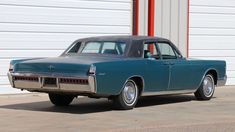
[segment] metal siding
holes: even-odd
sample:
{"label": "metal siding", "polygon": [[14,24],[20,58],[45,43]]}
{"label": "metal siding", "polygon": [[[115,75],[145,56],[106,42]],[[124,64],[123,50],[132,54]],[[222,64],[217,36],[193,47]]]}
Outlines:
{"label": "metal siding", "polygon": [[179,42],[178,40],[179,47],[178,47],[184,56],[188,56],[187,55],[188,50],[187,47],[188,31],[187,33],[188,29],[188,22],[187,24],[188,18],[188,4],[189,0],[179,0],[179,20],[178,24],[179,28],[178,32]]}
{"label": "metal siding", "polygon": [[139,0],[139,31],[138,35],[147,35],[148,29],[148,1],[146,0]]}
{"label": "metal siding", "polygon": [[[155,25],[154,31],[156,36],[167,38],[169,39],[177,46],[184,56],[186,56],[187,52],[187,18],[188,10],[187,12],[188,4],[188,0],[155,0]],[[147,35],[147,23],[148,17],[147,19],[148,13],[148,1],[146,0],[140,0],[140,4],[139,6],[140,10],[139,23],[139,35]]]}
{"label": "metal siding", "polygon": [[170,39],[173,43],[177,46],[184,56],[186,56],[187,50],[187,7],[188,1],[186,0],[156,0],[155,5],[155,11],[156,9],[155,18],[155,35],[158,36]]}
{"label": "metal siding", "polygon": [[190,31],[189,42],[190,42],[189,49],[189,56],[193,58],[205,59],[222,60],[226,60],[227,64],[227,72],[228,78],[227,85],[235,85],[235,69],[233,68],[235,64],[235,47],[233,43],[235,40],[234,38],[235,34],[235,21],[234,17],[235,13],[235,1],[227,0],[222,1],[220,0],[190,0]]}
{"label": "metal siding", "polygon": [[[179,46],[179,36],[178,38],[179,32],[178,33],[179,29],[179,6],[180,8],[179,4],[179,1],[173,0],[172,0],[170,4],[170,13],[171,11],[170,20],[171,21],[170,26],[171,30],[170,31],[170,36],[172,43],[173,41],[178,48]],[[173,14],[177,13],[177,15],[175,15]]]}
{"label": "metal siding", "polygon": [[155,35],[158,36],[162,36],[162,28],[163,30],[162,25],[162,21],[163,23],[162,18],[162,7],[163,9],[162,4],[162,0],[157,0],[155,3],[155,12],[156,10],[155,15]]}
{"label": "metal siding", "polygon": [[52,57],[60,55],[64,49],[70,45],[76,39],[90,36],[111,35],[130,35],[132,30],[132,0],[79,0],[81,1],[71,0],[68,2],[64,0],[43,0],[39,1],[21,0],[22,1],[14,0],[1,0],[0,3],[0,44],[0,85],[1,89],[0,94],[5,93],[18,92],[18,90],[11,90],[6,76],[9,66],[9,62],[11,59],[35,57]]}
{"label": "metal siding", "polygon": [[171,0],[163,0],[162,3],[162,7],[163,5],[162,10],[162,22],[163,20],[162,25],[162,29],[163,27],[162,32],[162,37],[169,39],[170,39],[171,25]]}

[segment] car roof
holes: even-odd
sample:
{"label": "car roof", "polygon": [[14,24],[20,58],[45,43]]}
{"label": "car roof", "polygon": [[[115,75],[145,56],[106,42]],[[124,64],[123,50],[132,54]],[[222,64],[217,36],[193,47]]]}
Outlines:
{"label": "car roof", "polygon": [[[176,49],[179,54],[181,54],[179,50],[176,47],[176,46],[171,43],[170,40],[164,38],[153,36],[144,36],[126,35],[117,35],[113,36],[101,36],[89,37],[76,40],[63,54],[65,54],[67,50],[71,48],[72,45],[78,42],[87,43],[85,42],[98,41],[108,41],[125,42],[127,45],[125,52],[125,56],[127,56],[129,57],[135,53],[136,49],[140,48],[141,43],[144,42],[152,43],[157,40],[158,41],[170,42],[171,45]],[[136,42],[133,42],[134,41]]]}
{"label": "car roof", "polygon": [[78,41],[125,41],[134,40],[138,41],[153,40],[168,40],[160,37],[144,36],[137,36],[127,35],[121,36],[117,35],[115,36],[102,36],[90,37],[86,38],[78,39]]}

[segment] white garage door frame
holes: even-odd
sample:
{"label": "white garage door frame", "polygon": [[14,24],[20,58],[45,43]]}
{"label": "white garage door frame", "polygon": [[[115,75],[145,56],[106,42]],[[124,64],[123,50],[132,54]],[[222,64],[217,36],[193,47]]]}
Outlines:
{"label": "white garage door frame", "polygon": [[235,44],[234,46],[235,38],[235,1],[227,0],[190,0],[189,15],[190,20],[189,23],[189,45],[188,50],[190,58],[209,59],[216,60],[225,60],[227,64],[227,72],[228,78],[227,85],[235,85]]}
{"label": "white garage door frame", "polygon": [[37,57],[54,57],[60,55],[66,47],[67,47],[74,41],[80,38],[92,36],[115,35],[132,35],[132,0],[71,0],[67,1],[63,0],[42,0],[38,1],[24,0],[19,1],[17,0],[1,0],[0,3],[0,72],[0,94],[11,93],[17,93],[21,91],[10,88],[6,74],[9,67],[9,60],[15,59]]}

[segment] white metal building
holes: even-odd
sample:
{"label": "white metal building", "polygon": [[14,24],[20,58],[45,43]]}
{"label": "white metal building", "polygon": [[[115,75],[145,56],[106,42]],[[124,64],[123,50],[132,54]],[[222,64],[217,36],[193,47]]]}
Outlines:
{"label": "white metal building", "polygon": [[227,85],[235,85],[235,27],[235,0],[190,0],[190,25],[189,30],[190,28],[189,37],[189,57],[195,58],[219,60],[226,60],[227,64],[227,74],[228,76]]}
{"label": "white metal building", "polygon": [[[194,58],[207,59],[221,59],[227,61],[227,68],[228,80],[227,85],[235,85],[235,69],[233,65],[235,64],[235,47],[233,43],[235,40],[235,1],[231,0],[141,0],[52,0],[42,0],[38,1],[24,0],[1,0],[0,3],[0,88],[0,94],[9,93],[15,93],[21,91],[10,88],[6,74],[8,70],[10,60],[15,59],[37,57],[51,57],[60,55],[65,48],[78,38],[93,36],[110,35],[129,35],[133,34],[134,29],[138,28],[138,35],[148,35],[148,25],[149,1],[154,1],[154,16],[150,16],[154,18],[154,35],[164,37],[170,39],[182,51],[183,55]],[[134,22],[138,19],[138,23]]]}
{"label": "white metal building", "polygon": [[1,0],[0,3],[0,93],[14,93],[20,91],[10,88],[6,74],[9,67],[9,60],[14,59],[33,57],[51,57],[60,55],[74,40],[84,37],[102,35],[130,35],[132,32],[132,4],[131,0],[71,0],[67,1],[63,0],[42,0],[38,1],[24,0]]}

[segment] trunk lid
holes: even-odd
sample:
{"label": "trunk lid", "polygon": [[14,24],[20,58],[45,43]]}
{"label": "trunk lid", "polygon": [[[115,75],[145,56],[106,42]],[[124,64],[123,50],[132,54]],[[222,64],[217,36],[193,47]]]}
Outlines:
{"label": "trunk lid", "polygon": [[87,73],[90,67],[90,65],[99,62],[111,61],[115,60],[114,58],[106,57],[85,56],[73,56],[75,57],[69,56],[65,56],[67,57],[46,58],[42,59],[29,60],[18,63],[14,65],[14,72],[20,72],[39,73],[57,73],[66,74],[87,75]]}

